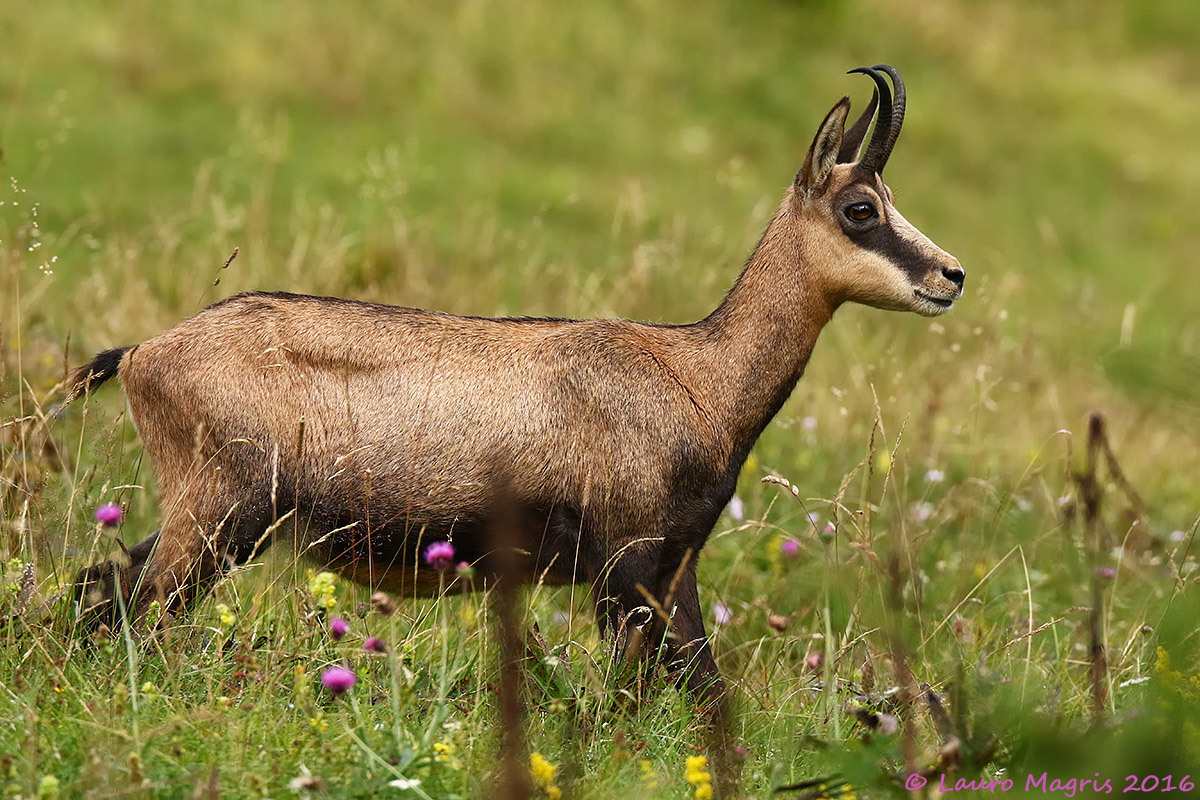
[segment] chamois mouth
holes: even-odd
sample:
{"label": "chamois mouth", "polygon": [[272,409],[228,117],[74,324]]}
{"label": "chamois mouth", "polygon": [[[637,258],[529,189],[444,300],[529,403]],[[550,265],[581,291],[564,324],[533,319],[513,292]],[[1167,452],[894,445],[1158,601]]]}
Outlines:
{"label": "chamois mouth", "polygon": [[920,302],[917,309],[918,313],[928,316],[934,316],[939,315],[948,311],[952,308],[955,298],[939,298],[921,291],[920,289],[914,289],[914,295]]}

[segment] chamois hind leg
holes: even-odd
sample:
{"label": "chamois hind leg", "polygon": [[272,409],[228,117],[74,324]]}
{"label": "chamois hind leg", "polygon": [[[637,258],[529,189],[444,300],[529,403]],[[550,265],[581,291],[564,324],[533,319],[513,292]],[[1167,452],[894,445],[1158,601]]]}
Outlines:
{"label": "chamois hind leg", "polygon": [[201,490],[188,491],[173,501],[164,503],[166,517],[160,530],[128,551],[129,559],[119,557],[81,571],[76,579],[76,593],[85,612],[85,625],[103,621],[119,625],[122,607],[137,627],[154,601],[158,601],[165,613],[173,614],[185,609],[206,592],[224,570],[249,558],[267,526],[257,506],[246,505],[253,493],[246,493],[240,501],[230,492],[210,483]]}
{"label": "chamois hind leg", "polygon": [[254,493],[243,491],[241,498],[223,487],[208,485],[203,492],[190,492],[172,506],[134,592],[132,617],[136,623],[143,618],[151,603],[158,600],[165,613],[174,614],[185,610],[204,595],[225,571],[250,559],[257,545],[262,550],[269,542],[259,540],[269,526],[260,503],[255,503]]}
{"label": "chamois hind leg", "polygon": [[89,628],[102,622],[119,624],[122,604],[128,603],[134,587],[140,582],[146,563],[158,540],[161,531],[156,531],[148,537],[135,545],[120,556],[96,565],[84,568],[77,573],[74,583],[74,594],[84,625]]}

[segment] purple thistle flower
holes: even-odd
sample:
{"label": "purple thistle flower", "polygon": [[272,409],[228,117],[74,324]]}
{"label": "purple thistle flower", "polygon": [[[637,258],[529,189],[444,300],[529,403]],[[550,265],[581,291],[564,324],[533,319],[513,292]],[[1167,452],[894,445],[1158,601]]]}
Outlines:
{"label": "purple thistle flower", "polygon": [[355,684],[357,679],[353,671],[344,667],[332,666],[323,671],[320,677],[322,684],[335,695],[340,695],[350,690]]}
{"label": "purple thistle flower", "polygon": [[123,513],[119,505],[112,503],[107,503],[98,507],[95,512],[95,519],[103,525],[111,527],[116,525],[122,521]]}
{"label": "purple thistle flower", "polygon": [[374,636],[368,636],[364,642],[363,649],[368,652],[382,653],[386,653],[386,646],[382,639]]}
{"label": "purple thistle flower", "polygon": [[800,548],[799,543],[794,540],[788,539],[780,542],[779,546],[780,554],[784,557],[790,559],[794,559],[799,556]]}
{"label": "purple thistle flower", "polygon": [[329,622],[329,631],[332,638],[336,641],[340,641],[348,631],[349,624],[344,618],[335,618]]}
{"label": "purple thistle flower", "polygon": [[1111,567],[1096,567],[1093,573],[1099,578],[1105,580],[1113,580],[1116,576],[1116,570]]}
{"label": "purple thistle flower", "polygon": [[449,542],[434,542],[426,549],[424,557],[427,564],[440,571],[445,571],[454,567],[455,552],[453,545]]}

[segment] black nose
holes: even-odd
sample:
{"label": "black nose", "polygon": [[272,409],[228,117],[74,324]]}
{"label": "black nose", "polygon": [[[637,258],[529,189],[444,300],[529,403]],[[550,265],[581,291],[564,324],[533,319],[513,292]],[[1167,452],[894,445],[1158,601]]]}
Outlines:
{"label": "black nose", "polygon": [[965,279],[965,272],[960,266],[957,265],[943,268],[942,272],[943,276],[955,284],[960,289],[963,287]]}

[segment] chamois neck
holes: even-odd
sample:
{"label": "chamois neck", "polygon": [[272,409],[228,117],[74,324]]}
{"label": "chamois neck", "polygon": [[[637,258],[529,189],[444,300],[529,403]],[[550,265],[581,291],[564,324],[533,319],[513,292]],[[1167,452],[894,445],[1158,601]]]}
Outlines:
{"label": "chamois neck", "polygon": [[735,450],[748,450],[791,393],[803,373],[820,332],[831,318],[834,308],[803,255],[801,221],[796,219],[790,193],[768,226],[738,280],[716,310],[696,326],[705,332],[710,360],[707,367],[708,396],[722,418],[724,429],[733,433]]}

